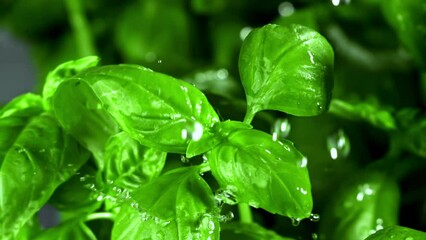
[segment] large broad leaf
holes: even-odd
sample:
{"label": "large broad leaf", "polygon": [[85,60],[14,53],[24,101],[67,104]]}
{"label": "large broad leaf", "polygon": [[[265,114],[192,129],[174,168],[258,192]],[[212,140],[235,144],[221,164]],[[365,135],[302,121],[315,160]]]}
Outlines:
{"label": "large broad leaf", "polygon": [[219,117],[202,93],[190,84],[136,65],[118,65],[92,68],[74,77],[60,85],[53,98],[54,109],[61,125],[94,152],[102,152],[106,142],[115,130],[116,123],[120,128],[142,144],[151,147],[156,148],[165,152],[186,153],[187,145],[192,141],[197,141],[210,135],[209,128],[219,121]]}
{"label": "large broad leaf", "polygon": [[167,154],[156,149],[143,146],[137,141],[133,139],[125,132],[122,132],[111,137],[106,146],[105,161],[105,173],[106,181],[125,189],[131,191],[159,176],[164,166]]}
{"label": "large broad leaf", "polygon": [[51,109],[51,99],[60,83],[66,79],[84,70],[95,66],[99,63],[100,59],[95,56],[91,56],[75,60],[66,62],[60,65],[48,74],[43,88],[43,93],[44,105],[46,109]]}
{"label": "large broad leaf", "polygon": [[239,58],[239,69],[243,85],[246,93],[248,106],[248,116],[253,115],[257,112],[265,109],[282,111],[296,116],[308,116],[317,115],[327,110],[331,97],[331,92],[333,84],[332,74],[334,58],[333,51],[327,40],[318,33],[306,27],[298,25],[293,25],[286,27],[270,24],[261,28],[253,30],[244,41]]}
{"label": "large broad leaf", "polygon": [[426,68],[426,44],[425,46],[426,38],[426,2],[422,0],[412,0],[408,1],[404,0],[392,0],[388,1],[383,1],[383,9],[388,21],[396,31],[401,41],[410,52],[418,64],[424,68]]}
{"label": "large broad leaf", "polygon": [[199,167],[188,167],[186,168],[179,168],[165,174],[151,182],[143,186],[131,194],[131,202],[122,206],[121,210],[116,219],[112,235],[112,239],[176,239],[182,240],[191,239],[219,239],[219,211],[216,206],[213,194],[207,183],[203,180],[199,174]]}
{"label": "large broad leaf", "polygon": [[397,224],[399,204],[399,190],[396,182],[381,173],[371,172],[359,176],[351,182],[345,184],[343,188],[335,193],[335,198],[321,216],[320,227],[320,237],[331,240],[338,239],[357,240],[366,238],[371,234],[386,227]]}
{"label": "large broad leaf", "polygon": [[9,239],[14,237],[20,229],[47,201],[58,186],[72,176],[83,163],[87,160],[89,155],[70,135],[64,134],[54,118],[48,114],[44,114],[35,117],[27,124],[5,156],[0,169],[0,229],[3,239]]}
{"label": "large broad leaf", "polygon": [[21,131],[25,126],[28,122],[30,118],[39,115],[43,111],[42,100],[40,96],[29,93],[17,97],[11,101],[6,105],[0,109],[0,166],[2,162],[6,153],[13,144],[19,135]]}
{"label": "large broad leaf", "polygon": [[244,240],[291,240],[291,238],[285,238],[270,230],[266,229],[259,225],[254,223],[232,223],[228,224],[223,224],[221,227],[221,239]]}
{"label": "large broad leaf", "polygon": [[273,141],[272,136],[261,131],[253,130],[237,130],[230,134],[227,140],[220,144],[207,154],[213,175],[223,189],[230,195],[234,195],[239,203],[247,203],[252,206],[262,208],[272,213],[277,213],[298,220],[309,217],[312,209],[312,202],[311,187],[307,167],[307,159],[288,141]]}
{"label": "large broad leaf", "polygon": [[366,238],[365,240],[383,240],[394,239],[413,240],[417,240],[426,239],[426,233],[416,230],[400,226],[390,226],[378,231],[375,233]]}

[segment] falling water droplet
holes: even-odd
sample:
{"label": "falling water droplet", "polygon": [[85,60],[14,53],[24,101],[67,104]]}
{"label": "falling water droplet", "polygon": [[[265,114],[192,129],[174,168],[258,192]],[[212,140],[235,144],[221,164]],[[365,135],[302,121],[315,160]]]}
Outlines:
{"label": "falling water droplet", "polygon": [[341,128],[336,134],[334,134],[327,138],[327,147],[329,151],[330,155],[333,160],[346,158],[349,155],[350,151],[350,143],[349,139],[345,133]]}
{"label": "falling water droplet", "polygon": [[292,225],[296,227],[297,225],[298,227],[301,221],[301,219],[299,218],[294,218],[290,219],[292,220]]}
{"label": "falling water droplet", "polygon": [[278,118],[273,124],[271,128],[272,138],[275,141],[284,139],[289,135],[291,128],[291,126],[287,118],[281,119],[283,118]]}
{"label": "falling water droplet", "polygon": [[311,213],[310,218],[309,217],[310,221],[314,222],[318,222],[320,219],[320,215],[318,214]]}
{"label": "falling water droplet", "polygon": [[278,7],[278,11],[281,16],[286,17],[291,16],[294,12],[295,10],[293,4],[290,2],[282,2]]}
{"label": "falling water droplet", "polygon": [[219,218],[219,222],[222,222],[223,223],[231,221],[234,217],[234,215],[232,211],[229,211],[229,212],[223,215],[220,215]]}
{"label": "falling water droplet", "polygon": [[317,240],[318,239],[318,235],[316,233],[312,233],[312,238],[313,240]]}
{"label": "falling water droplet", "polygon": [[227,69],[218,69],[216,73],[217,79],[222,80],[223,80],[227,79],[229,74]]}
{"label": "falling water droplet", "polygon": [[189,161],[188,157],[187,159],[185,155],[181,155],[181,158],[180,159],[182,163],[187,164]]}
{"label": "falling water droplet", "polygon": [[253,29],[252,27],[246,26],[247,27],[243,27],[240,31],[240,39],[244,41],[244,40],[249,34]]}

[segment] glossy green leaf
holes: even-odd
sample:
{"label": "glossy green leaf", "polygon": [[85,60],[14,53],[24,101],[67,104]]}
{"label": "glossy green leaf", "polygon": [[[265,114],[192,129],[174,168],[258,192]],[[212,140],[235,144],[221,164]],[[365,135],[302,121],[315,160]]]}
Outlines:
{"label": "glossy green leaf", "polygon": [[96,200],[96,196],[94,192],[89,186],[96,184],[96,178],[95,180],[96,170],[87,164],[85,164],[79,169],[77,173],[56,189],[52,196],[49,200],[49,203],[59,211],[62,212],[66,212],[75,215],[80,215],[83,213],[90,213],[96,210],[101,206],[102,202]]}
{"label": "glossy green leaf", "polygon": [[40,96],[29,93],[29,94],[20,95],[7,104],[0,109],[0,166],[2,162],[6,153],[13,144],[19,135],[21,131],[25,126],[28,122],[30,118],[38,115],[43,112],[42,99]]}
{"label": "glossy green leaf", "polygon": [[288,141],[273,141],[271,135],[257,130],[237,130],[230,134],[226,141],[220,144],[207,154],[211,169],[213,175],[223,189],[229,191],[231,195],[235,195],[238,202],[242,203],[246,203],[254,207],[260,207],[270,212],[290,217],[296,220],[309,217],[312,210],[312,202],[311,187],[307,167],[307,159]]}
{"label": "glossy green leaf", "polygon": [[293,238],[286,238],[279,235],[273,231],[267,229],[255,223],[230,223],[221,225],[221,234],[220,232],[221,239],[228,240],[226,239],[233,240],[290,240]]}
{"label": "glossy green leaf", "polygon": [[90,57],[85,57],[77,60],[69,61],[59,65],[52,71],[48,73],[43,89],[43,95],[44,107],[47,109],[51,109],[51,99],[60,83],[67,78],[71,77],[80,72],[84,70],[95,66],[99,63],[100,59],[95,56],[88,56]]}
{"label": "glossy green leaf", "polygon": [[424,44],[426,41],[426,2],[422,0],[413,0],[409,1],[401,0],[391,0],[389,1],[383,1],[383,7],[385,15],[388,21],[396,31],[400,40],[410,52],[418,64],[424,68],[426,68],[426,45]]}
{"label": "glossy green leaf", "polygon": [[426,233],[413,229],[396,225],[394,226],[385,227],[384,229],[380,230],[366,238],[365,240],[387,240],[391,239],[412,240],[417,240],[426,239]]}
{"label": "glossy green leaf", "polygon": [[142,186],[131,194],[131,202],[122,206],[120,212],[115,221],[112,235],[112,239],[177,239],[181,240],[188,239],[219,239],[219,210],[216,205],[213,194],[207,183],[203,180],[199,174],[199,167],[187,167],[173,170],[167,173],[145,185]]}
{"label": "glossy green leaf", "polygon": [[127,133],[122,132],[111,137],[106,146],[105,155],[105,172],[106,182],[110,182],[117,186],[130,191],[133,190],[159,176],[164,166],[167,154],[156,149],[146,147],[142,145],[137,141],[131,138]]}
{"label": "glossy green leaf", "polygon": [[82,240],[96,240],[97,238],[81,219],[72,219],[67,221],[66,221],[59,225],[55,227],[50,228],[44,231],[39,234],[33,239],[38,240],[77,240],[75,239]]}
{"label": "glossy green leaf", "polygon": [[332,99],[330,107],[330,112],[344,118],[352,120],[363,120],[368,122],[374,126],[387,130],[394,130],[397,128],[396,123],[391,111],[385,108],[380,106],[375,102],[365,102],[351,103],[336,99]]}
{"label": "glossy green leaf", "polygon": [[60,85],[54,97],[54,109],[61,125],[94,152],[103,150],[107,139],[116,131],[115,123],[132,137],[144,145],[167,152],[185,153],[188,144],[192,141],[197,141],[210,135],[210,127],[220,119],[206,98],[200,91],[190,84],[136,65],[115,65],[89,69]]}
{"label": "glossy green leaf", "polygon": [[5,156],[0,169],[0,231],[5,239],[13,238],[24,224],[44,205],[59,185],[75,174],[77,170],[88,158],[88,154],[71,136],[64,134],[54,118],[48,114],[43,114],[34,118],[27,124]]}
{"label": "glossy green leaf", "polygon": [[333,50],[325,38],[315,31],[301,25],[293,25],[286,27],[270,24],[254,30],[245,39],[240,52],[239,65],[240,74],[247,98],[248,114],[250,116],[261,110],[277,110],[299,116],[308,116],[317,115],[327,110],[331,97],[333,82],[332,74],[334,59]]}
{"label": "glossy green leaf", "polygon": [[320,230],[320,234],[323,238],[332,240],[337,239],[357,240],[366,238],[371,234],[386,227],[397,224],[399,208],[399,190],[396,182],[382,173],[374,172],[368,172],[357,177],[350,182],[346,182],[341,190],[336,192],[333,200],[324,213],[321,213]]}
{"label": "glossy green leaf", "polygon": [[426,157],[426,121],[423,117],[419,119],[413,119],[410,121],[406,121],[410,123],[408,126],[404,126],[405,128],[403,132],[402,130],[399,136],[398,136],[403,147],[409,151],[417,155],[422,157]]}

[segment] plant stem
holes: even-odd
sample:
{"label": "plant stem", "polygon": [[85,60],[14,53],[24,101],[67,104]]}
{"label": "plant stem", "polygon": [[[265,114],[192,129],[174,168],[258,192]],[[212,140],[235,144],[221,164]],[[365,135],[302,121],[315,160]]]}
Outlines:
{"label": "plant stem", "polygon": [[253,222],[251,210],[249,205],[244,203],[239,203],[238,205],[240,220],[241,223],[249,223]]}
{"label": "plant stem", "polygon": [[100,219],[106,219],[111,220],[113,218],[113,214],[109,212],[96,212],[98,213],[93,213],[87,216],[85,220],[86,221],[90,221]]}
{"label": "plant stem", "polygon": [[[244,203],[239,203],[238,205],[240,220],[241,223],[249,223],[253,222],[251,210],[249,205]],[[255,113],[251,107],[247,106],[247,111],[245,116],[243,122],[250,125],[254,117]]]}
{"label": "plant stem", "polygon": [[65,0],[68,12],[68,16],[74,35],[79,53],[80,57],[92,55],[96,55],[96,52],[93,41],[87,21],[83,13],[80,0]]}

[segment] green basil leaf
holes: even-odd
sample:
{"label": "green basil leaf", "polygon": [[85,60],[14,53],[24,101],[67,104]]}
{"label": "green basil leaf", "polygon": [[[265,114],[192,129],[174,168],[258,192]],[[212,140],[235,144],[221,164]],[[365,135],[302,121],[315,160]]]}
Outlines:
{"label": "green basil leaf", "polygon": [[55,227],[50,228],[44,231],[39,234],[33,239],[38,240],[76,240],[74,239],[83,240],[95,240],[97,239],[93,232],[90,229],[81,219],[72,219],[67,221],[66,221],[59,225]]}
{"label": "green basil leaf", "polygon": [[35,236],[42,231],[42,228],[40,224],[39,217],[37,214],[34,214],[19,231],[18,236],[17,234],[16,239],[34,239],[34,235]]}
{"label": "green basil leaf", "polygon": [[[87,144],[90,149],[95,147],[97,152],[105,146],[105,139],[111,132],[112,123],[117,123],[120,128],[142,144],[165,152],[186,153],[187,145],[192,141],[197,141],[203,138],[207,138],[211,135],[210,130],[214,123],[219,122],[219,117],[204,95],[200,91],[190,84],[136,65],[109,66],[93,68],[88,70],[61,84],[54,96],[54,108],[57,116],[62,125],[78,139],[84,139],[92,144]],[[95,118],[94,120],[76,116],[75,112],[82,112],[89,118]],[[80,102],[78,109],[71,109]],[[86,138],[100,134],[92,139]]]}
{"label": "green basil leaf", "polygon": [[0,119],[12,116],[19,117],[32,117],[39,114],[43,111],[42,100],[41,96],[30,93],[26,93],[15,98],[7,104],[0,109]]}
{"label": "green basil leaf", "polygon": [[94,211],[100,207],[102,203],[101,201],[97,201],[93,190],[88,187],[89,186],[96,183],[95,179],[96,171],[95,169],[87,164],[85,164],[79,169],[78,174],[73,175],[69,180],[59,186],[55,191],[49,201],[50,204],[55,207],[58,211],[63,212],[71,213],[74,215],[79,215],[83,213],[90,213]]}
{"label": "green basil leaf", "polygon": [[65,81],[59,85],[52,99],[52,106],[55,113],[56,117],[63,128],[75,138],[95,156],[96,162],[99,168],[103,169],[104,162],[103,157],[106,143],[110,137],[120,131],[118,126],[106,110],[102,108],[102,104],[93,90],[86,82],[80,81]]}
{"label": "green basil leaf", "polygon": [[42,100],[40,96],[29,93],[17,97],[11,101],[6,105],[0,109],[0,165],[2,164],[4,157],[6,153],[11,147],[22,130],[28,122],[30,118],[38,115],[43,112]]}
{"label": "green basil leaf", "polygon": [[299,116],[310,116],[317,115],[327,110],[331,97],[333,82],[332,74],[334,58],[333,50],[327,40],[318,33],[306,27],[298,25],[293,25],[286,27],[270,24],[261,28],[251,31],[242,45],[239,58],[239,68],[242,82],[247,98],[248,115],[253,115],[260,110],[276,110]]}
{"label": "green basil leaf", "polygon": [[24,224],[45,204],[58,186],[72,176],[77,170],[88,158],[89,154],[83,149],[77,143],[71,136],[63,134],[62,130],[58,125],[55,119],[50,114],[44,114],[33,118],[26,126],[20,134],[13,145],[7,153],[2,163],[0,170],[0,231],[5,239],[13,238]]}
{"label": "green basil leaf", "polygon": [[131,194],[132,200],[130,204],[123,205],[115,221],[112,235],[112,239],[178,239],[182,240],[187,239],[219,239],[219,210],[215,203],[213,194],[207,183],[203,180],[199,174],[199,167],[187,167],[173,170],[167,173],[145,185],[142,186]]}
{"label": "green basil leaf", "polygon": [[388,227],[383,228],[385,229],[380,230],[366,238],[365,240],[383,240],[394,239],[413,240],[417,240],[426,239],[426,233],[420,231],[405,227],[399,226],[390,226]]}
{"label": "green basil leaf", "polygon": [[321,215],[320,228],[320,235],[326,239],[348,239],[346,240],[364,239],[374,232],[382,229],[385,227],[397,224],[399,207],[399,191],[397,183],[382,173],[374,172],[369,172],[360,176],[348,183],[346,182],[341,190],[336,192],[335,197],[329,205]]}
{"label": "green basil leaf", "polygon": [[422,119],[411,121],[410,122],[410,126],[409,126],[398,136],[403,147],[415,154],[422,157],[426,157],[426,121],[424,118],[420,118]]}
{"label": "green basil leaf", "polygon": [[47,109],[51,109],[51,99],[60,83],[66,79],[84,70],[95,66],[99,63],[100,59],[95,56],[89,56],[80,59],[66,62],[61,64],[48,74],[43,88],[43,93],[44,107]]}
{"label": "green basil leaf", "polygon": [[368,122],[374,126],[378,127],[385,130],[394,130],[397,128],[395,119],[392,115],[390,110],[380,106],[377,102],[360,102],[352,104],[338,99],[332,99],[330,107],[330,112],[344,118],[352,120],[363,120]]}
{"label": "green basil leaf", "polygon": [[227,190],[231,195],[235,195],[238,202],[243,203],[247,203],[252,206],[262,208],[272,213],[277,213],[298,220],[309,217],[312,210],[312,202],[311,187],[307,167],[307,159],[288,141],[273,141],[271,135],[257,130],[237,130],[230,134],[228,139],[213,149],[207,156],[211,169],[213,175],[223,189]]}
{"label": "green basil leaf", "polygon": [[426,45],[424,44],[426,39],[426,3],[422,0],[412,0],[410,1],[398,0],[383,1],[383,7],[386,18],[391,25],[396,31],[400,40],[410,52],[418,64],[424,68],[426,68]]}
{"label": "green basil leaf", "polygon": [[167,154],[156,149],[143,146],[137,141],[133,139],[125,132],[122,132],[111,137],[106,146],[105,155],[105,172],[106,182],[110,182],[117,186],[125,189],[131,191],[159,176],[164,166]]}
{"label": "green basil leaf", "polygon": [[220,235],[222,239],[243,240],[291,240],[292,238],[283,237],[272,231],[264,228],[256,223],[229,223],[221,225],[221,231]]}

